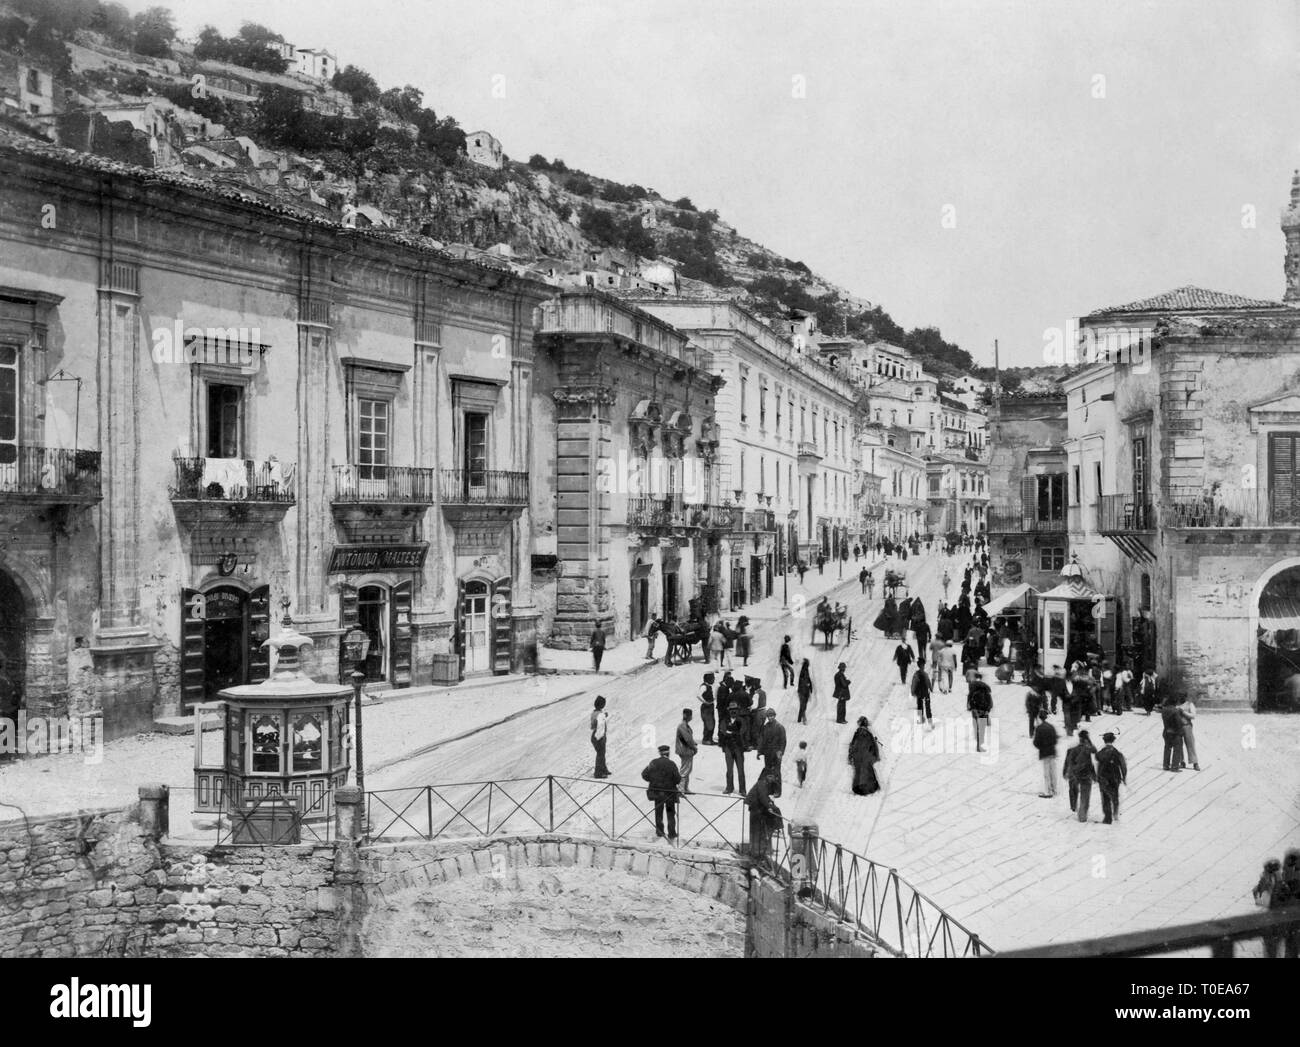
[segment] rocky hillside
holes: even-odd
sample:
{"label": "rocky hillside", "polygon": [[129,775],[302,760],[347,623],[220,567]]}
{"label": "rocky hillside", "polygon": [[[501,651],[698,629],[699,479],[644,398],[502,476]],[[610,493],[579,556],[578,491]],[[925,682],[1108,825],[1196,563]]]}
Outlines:
{"label": "rocky hillside", "polygon": [[[504,156],[499,167],[472,162],[465,154],[465,135],[453,117],[436,114],[412,85],[384,90],[369,73],[348,65],[323,83],[288,68],[293,48],[271,29],[248,23],[231,39],[207,27],[195,41],[180,41],[166,8],[152,8],[133,16],[118,4],[87,0],[1,0],[0,53],[31,56],[49,68],[61,87],[60,106],[83,111],[115,107],[166,98],[172,138],[158,161],[327,212],[355,221],[386,225],[564,272],[601,247],[623,252],[630,269],[659,258],[670,263],[687,290],[698,283],[728,290],[761,315],[775,317],[795,308],[817,313],[821,331],[906,345],[934,373],[989,375],[934,328],[903,329],[880,307],[819,276],[803,261],[789,259],[746,237],[713,210],[701,210],[689,199],[668,200],[643,186],[619,184],[538,155],[523,161]],[[84,133],[76,141],[108,139]]]}

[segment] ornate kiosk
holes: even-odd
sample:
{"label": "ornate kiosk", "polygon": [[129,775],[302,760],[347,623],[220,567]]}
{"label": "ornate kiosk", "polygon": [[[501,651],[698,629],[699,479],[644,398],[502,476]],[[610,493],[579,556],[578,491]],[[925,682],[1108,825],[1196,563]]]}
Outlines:
{"label": "ornate kiosk", "polygon": [[[196,708],[195,743],[195,811],[228,815],[236,830],[245,822],[288,818],[293,822],[322,820],[331,816],[330,793],[346,783],[349,766],[350,709],[351,687],[315,682],[301,670],[300,652],[314,644],[286,618],[281,633],[262,644],[270,651],[272,675],[262,683],[232,687],[219,692],[221,700]],[[254,818],[250,812],[264,813],[266,818]]]}
{"label": "ornate kiosk", "polygon": [[1116,621],[1116,598],[1098,593],[1085,580],[1083,569],[1074,554],[1061,571],[1062,583],[1038,596],[1039,667],[1044,674],[1051,674],[1058,666],[1069,671],[1071,660],[1085,660],[1088,652],[1100,651],[1102,656],[1111,660],[1115,659]]}

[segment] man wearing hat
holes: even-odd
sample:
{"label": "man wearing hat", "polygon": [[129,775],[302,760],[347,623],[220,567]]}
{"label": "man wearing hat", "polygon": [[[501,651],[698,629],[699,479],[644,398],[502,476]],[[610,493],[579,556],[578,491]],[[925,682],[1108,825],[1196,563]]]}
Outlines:
{"label": "man wearing hat", "polygon": [[850,699],[849,680],[846,675],[846,663],[840,662],[834,678],[834,689],[833,696],[836,701],[836,723],[843,724],[847,723],[846,716],[846,704]]}
{"label": "man wearing hat", "polygon": [[729,714],[723,717],[719,727],[719,745],[723,753],[726,772],[726,787],[723,794],[732,794],[736,778],[738,772],[739,790],[743,794],[747,791],[744,761],[745,757],[745,750],[743,732],[740,722],[735,716]]}
{"label": "man wearing hat", "polygon": [[781,765],[787,742],[785,727],[778,722],[776,710],[768,707],[765,711],[765,722],[761,728],[758,747],[758,754],[764,761],[763,773],[774,781],[769,793],[778,798],[781,794]]}
{"label": "man wearing hat", "polygon": [[678,791],[682,778],[677,766],[669,756],[670,750],[669,745],[659,745],[659,756],[648,764],[642,773],[643,779],[648,783],[647,798],[654,803],[656,836],[662,839],[665,835],[664,818],[665,810],[667,814],[667,836],[671,841],[677,838],[676,819],[676,807],[679,797]]}
{"label": "man wearing hat", "polygon": [[1087,730],[1079,730],[1077,744],[1067,752],[1063,767],[1063,777],[1069,782],[1069,796],[1071,810],[1077,813],[1078,821],[1087,822],[1092,783],[1097,779],[1092,757],[1096,750],[1092,744]]}
{"label": "man wearing hat", "polygon": [[677,727],[675,743],[676,751],[680,764],[681,788],[682,794],[690,794],[689,785],[694,756],[698,750],[691,725],[692,711],[688,708],[682,711],[682,720]]}
{"label": "man wearing hat", "polygon": [[1096,756],[1096,765],[1098,788],[1101,796],[1104,824],[1110,824],[1119,819],[1119,790],[1121,783],[1126,785],[1127,769],[1125,758],[1113,745],[1116,735],[1112,732],[1107,732],[1102,735],[1104,744]]}

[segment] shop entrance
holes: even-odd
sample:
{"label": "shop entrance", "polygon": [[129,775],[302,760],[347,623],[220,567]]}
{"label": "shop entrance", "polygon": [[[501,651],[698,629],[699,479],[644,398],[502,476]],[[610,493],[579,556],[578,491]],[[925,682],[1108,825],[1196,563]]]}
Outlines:
{"label": "shop entrance", "polygon": [[490,671],[492,667],[491,630],[489,611],[489,595],[487,583],[480,581],[465,582],[461,608],[464,654],[464,672],[468,674]]}
{"label": "shop entrance", "polygon": [[187,709],[198,703],[214,701],[222,689],[263,681],[269,675],[269,655],[261,645],[269,636],[270,586],[262,586],[249,591],[232,585],[219,585],[203,590],[183,589],[182,596],[181,685],[183,706]]}

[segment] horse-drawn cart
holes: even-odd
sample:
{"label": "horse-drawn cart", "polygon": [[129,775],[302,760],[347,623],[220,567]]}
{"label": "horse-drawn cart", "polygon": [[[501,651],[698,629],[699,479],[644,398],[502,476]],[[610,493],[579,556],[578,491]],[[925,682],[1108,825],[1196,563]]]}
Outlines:
{"label": "horse-drawn cart", "polygon": [[884,591],[886,596],[891,596],[897,599],[900,588],[906,596],[908,590],[905,573],[891,568],[886,571],[884,582]]}
{"label": "horse-drawn cart", "polygon": [[813,617],[812,635],[809,642],[815,642],[817,633],[821,632],[824,638],[823,649],[829,649],[834,645],[836,632],[842,632],[844,637],[844,645],[848,647],[853,637],[852,615],[844,608],[833,609],[827,606],[818,607]]}

